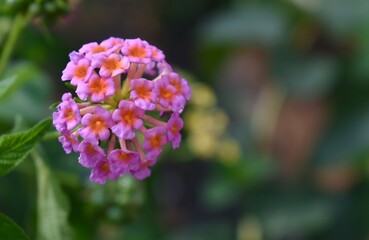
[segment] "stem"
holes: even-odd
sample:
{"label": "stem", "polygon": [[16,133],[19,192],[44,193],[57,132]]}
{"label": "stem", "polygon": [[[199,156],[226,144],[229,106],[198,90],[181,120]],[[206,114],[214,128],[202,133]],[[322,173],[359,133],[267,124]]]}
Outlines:
{"label": "stem", "polygon": [[55,131],[51,132],[46,133],[42,139],[43,140],[45,141],[57,138],[57,137],[61,136],[59,132]]}
{"label": "stem", "polygon": [[25,14],[18,13],[15,17],[12,24],[11,28],[5,43],[0,58],[0,76],[2,76],[5,68],[9,60],[17,40],[21,32],[24,28],[30,19],[31,19],[32,15],[31,11],[29,11]]}
{"label": "stem", "polygon": [[121,85],[121,77],[122,76],[118,75],[114,77],[114,82],[116,91],[115,95],[120,99],[122,98]]}
{"label": "stem", "polygon": [[126,141],[122,139],[119,139],[119,143],[122,150],[127,150]]}
{"label": "stem", "polygon": [[136,78],[134,79],[141,77],[146,68],[146,64],[140,64],[138,68],[135,73],[133,78]]}
{"label": "stem", "polygon": [[134,140],[132,140],[136,150],[139,154],[141,160],[143,161],[145,158],[145,154],[142,149],[138,141],[137,136],[136,136],[132,139]]}
{"label": "stem", "polygon": [[135,74],[137,69],[137,65],[136,63],[132,63],[129,70],[128,74],[123,84],[122,90],[121,92],[123,97],[127,97],[129,93],[130,89],[130,83]]}
{"label": "stem", "polygon": [[88,106],[84,108],[80,109],[80,114],[83,115],[87,114],[88,113],[92,113],[95,109],[97,106],[95,105],[91,106]]}
{"label": "stem", "polygon": [[154,118],[148,115],[144,115],[142,118],[142,119],[155,126],[165,126],[168,125],[164,122]]}
{"label": "stem", "polygon": [[110,154],[111,150],[112,152],[115,146],[116,135],[115,137],[115,135],[112,135],[111,139],[108,145],[108,154]]}

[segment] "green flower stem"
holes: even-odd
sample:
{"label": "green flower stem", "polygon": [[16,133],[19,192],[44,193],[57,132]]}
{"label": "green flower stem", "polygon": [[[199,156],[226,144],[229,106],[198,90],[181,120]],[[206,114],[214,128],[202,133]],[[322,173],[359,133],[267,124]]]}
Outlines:
{"label": "green flower stem", "polygon": [[6,66],[8,62],[15,45],[18,38],[20,34],[29,21],[32,17],[33,13],[29,10],[26,14],[18,13],[15,17],[14,19],[7,38],[0,56],[0,76],[2,76]]}
{"label": "green flower stem", "polygon": [[42,139],[43,141],[47,141],[50,140],[55,139],[61,136],[59,132],[55,131],[50,132],[46,133]]}

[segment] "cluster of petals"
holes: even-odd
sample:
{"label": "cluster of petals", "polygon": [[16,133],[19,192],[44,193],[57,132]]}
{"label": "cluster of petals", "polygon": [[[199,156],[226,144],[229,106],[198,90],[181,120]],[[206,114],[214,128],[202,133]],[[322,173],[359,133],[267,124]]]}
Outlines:
{"label": "cluster of petals", "polygon": [[53,113],[53,123],[56,129],[61,135],[59,139],[66,153],[79,152],[79,163],[83,166],[91,169],[90,181],[102,184],[108,179],[113,180],[125,174],[129,174],[140,180],[148,177],[151,173],[150,167],[155,164],[165,145],[170,144],[174,150],[179,147],[181,140],[181,130],[184,126],[180,115],[191,96],[191,90],[186,80],[180,77],[165,60],[163,52],[156,47],[141,39],[125,39],[111,37],[99,43],[94,42],[83,45],[78,51],[74,51],[69,55],[70,61],[63,71],[61,79],[70,83],[75,89],[76,98],[70,93],[64,93],[61,102],[57,107],[57,111]]}

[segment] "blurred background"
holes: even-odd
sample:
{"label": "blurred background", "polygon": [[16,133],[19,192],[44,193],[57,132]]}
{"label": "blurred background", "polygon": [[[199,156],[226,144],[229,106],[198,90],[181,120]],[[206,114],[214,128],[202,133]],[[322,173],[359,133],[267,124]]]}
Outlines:
{"label": "blurred background", "polygon": [[[126,38],[141,38],[163,50],[169,63],[189,81],[193,91],[192,99],[183,114],[185,121],[182,146],[176,151],[168,149],[154,168],[150,178],[140,183],[127,176],[102,186],[88,182],[89,172],[78,164],[77,155],[65,155],[56,139],[43,143],[48,163],[69,201],[69,221],[76,239],[175,240],[226,240],[230,239],[246,240],[369,239],[369,2],[365,0],[254,0],[156,0],[70,0],[68,14],[58,18],[35,18],[22,34],[16,47],[8,73],[17,72],[28,83],[0,103],[0,129],[3,134],[15,125],[30,125],[51,114],[50,105],[58,100],[66,89],[59,78],[69,59],[68,54],[88,42],[101,41],[111,36]],[[24,161],[14,172],[0,179],[0,211],[13,218],[33,238],[35,234],[36,202],[36,180],[32,161]],[[2,45],[13,16],[8,13],[0,17],[0,43]]]}

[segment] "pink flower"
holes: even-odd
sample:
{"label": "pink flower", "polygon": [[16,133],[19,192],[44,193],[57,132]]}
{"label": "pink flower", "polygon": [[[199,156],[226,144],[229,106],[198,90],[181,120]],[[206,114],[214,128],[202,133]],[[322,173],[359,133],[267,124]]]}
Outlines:
{"label": "pink flower", "polygon": [[78,96],[81,100],[86,100],[89,96],[93,102],[100,102],[104,100],[106,98],[114,95],[115,91],[115,86],[114,81],[112,78],[108,78],[100,77],[98,74],[94,73],[91,77],[89,82],[87,83],[80,83],[78,84],[76,92]]}
{"label": "pink flower", "polygon": [[100,160],[102,161],[98,161],[95,166],[92,170],[91,172],[90,179],[93,183],[94,182],[101,184],[105,184],[106,182],[106,178],[108,178],[111,180],[115,180],[115,179],[120,176],[116,173],[112,171],[110,164],[110,162],[106,160]]}
{"label": "pink flower", "polygon": [[101,42],[101,45],[104,46],[111,47],[109,48],[119,49],[123,46],[124,42],[124,39],[113,37],[111,37]]}
{"label": "pink flower", "polygon": [[154,91],[156,94],[158,98],[158,104],[165,108],[171,107],[171,109],[175,112],[177,112],[182,111],[186,103],[185,99],[181,94],[177,92],[177,90],[174,86],[169,83],[169,80],[167,75],[163,75],[162,78],[158,79],[155,83]]}
{"label": "pink flower", "polygon": [[117,149],[112,151],[109,155],[108,159],[110,160],[112,169],[120,175],[127,173],[132,169],[136,169],[139,164],[139,154],[136,152],[121,149]]}
{"label": "pink flower", "polygon": [[79,108],[75,101],[73,99],[71,94],[69,93],[65,93],[62,97],[62,102],[57,106],[58,112],[53,112],[53,123],[56,128],[59,132],[63,132],[66,128],[66,130],[71,130],[77,126],[80,122],[81,121],[81,117],[79,112]]}
{"label": "pink flower", "polygon": [[126,72],[126,71],[129,67],[130,64],[127,58],[127,57],[117,54],[113,53],[109,55],[105,54],[98,55],[98,56],[94,59],[93,64],[94,67],[98,67],[100,68],[99,73],[100,76],[105,77],[113,77]]}
{"label": "pink flower", "polygon": [[165,57],[162,51],[154,46],[151,46],[150,44],[149,48],[151,49],[152,54],[152,58],[154,61],[159,62],[163,60],[164,60]]}
{"label": "pink flower", "polygon": [[[82,58],[77,61],[79,62],[70,61],[67,65],[63,72],[61,79],[64,81],[69,80],[71,80],[71,85],[78,86],[76,85],[80,82],[87,82],[89,79],[93,71],[93,67],[92,69],[90,60],[83,58]],[[79,59],[77,57],[75,60]]]}
{"label": "pink flower", "polygon": [[166,61],[162,61],[162,62],[157,63],[157,67],[159,70],[159,71],[162,75],[170,73],[174,70],[172,68]]}
{"label": "pink flower", "polygon": [[144,133],[144,137],[145,139],[142,146],[144,150],[150,153],[150,157],[154,159],[154,156],[158,156],[162,151],[162,147],[167,144],[166,128],[163,126],[157,126],[148,130]]}
{"label": "pink flower", "polygon": [[70,154],[72,150],[76,152],[78,151],[78,148],[79,142],[76,136],[69,131],[65,131],[61,134],[63,135],[58,138],[58,139],[60,143],[61,143],[64,150],[67,154]]}
{"label": "pink flower", "polygon": [[121,50],[122,53],[126,56],[127,56],[130,62],[135,63],[147,64],[151,61],[152,51],[149,46],[150,45],[146,42],[138,38],[136,39],[131,39],[125,40],[124,44]]}
{"label": "pink flower", "polygon": [[[62,135],[58,138],[67,154],[73,151],[79,153],[79,163],[83,166],[91,169],[90,181],[104,184],[108,179],[113,180],[125,174],[131,174],[137,179],[142,180],[151,174],[150,167],[156,164],[157,160],[165,145],[170,141],[173,148],[178,148],[181,141],[180,131],[183,127],[183,122],[179,114],[184,108],[191,95],[191,91],[186,80],[182,79],[165,60],[165,56],[161,50],[140,39],[125,39],[111,37],[99,43],[94,42],[83,45],[78,52],[74,51],[69,54],[70,61],[63,71],[62,80],[76,86],[77,97],[73,99],[71,93],[64,94],[61,101],[53,115],[53,123],[56,129]],[[155,116],[161,116],[172,114],[167,122],[163,118],[159,119]]]}
{"label": "pink flower", "polygon": [[109,128],[113,125],[113,121],[112,121],[110,112],[104,109],[100,106],[97,106],[93,114],[89,113],[88,113],[83,117],[81,121],[82,125],[79,131],[80,136],[84,138],[84,139],[93,142],[97,142],[95,141],[100,140],[104,141],[108,139],[110,135],[110,133]]}
{"label": "pink flower", "polygon": [[90,59],[91,58],[94,56],[96,56],[103,53],[110,54],[119,49],[120,48],[119,44],[114,44],[114,41],[110,40],[112,41],[106,40],[108,41],[104,41],[100,44],[94,42],[83,45],[79,50],[80,53],[84,53],[86,57]]}
{"label": "pink flower", "polygon": [[135,100],[134,102],[136,106],[140,107],[141,109],[148,110],[155,110],[156,94],[152,91],[155,84],[151,81],[147,80],[143,78],[138,78],[140,79],[133,79],[131,82],[131,86],[132,90],[130,94],[131,98]]}
{"label": "pink flower", "polygon": [[95,167],[97,161],[101,161],[101,160],[105,159],[105,154],[104,150],[95,143],[92,143],[88,141],[85,140],[80,143],[78,147],[78,151],[80,152],[79,162],[82,166],[86,167],[91,168]]}
{"label": "pink flower", "polygon": [[185,97],[186,100],[189,100],[191,96],[191,90],[186,80],[182,79],[181,79],[177,73],[172,72],[168,74],[168,80],[170,84],[176,88],[178,94],[180,94]]}
{"label": "pink flower", "polygon": [[70,60],[74,62],[76,64],[78,64],[78,61],[84,58],[85,56],[84,54],[74,51],[70,53],[69,56]]}
{"label": "pink flower", "polygon": [[178,113],[177,114],[176,112],[172,114],[167,124],[168,136],[168,140],[173,143],[172,144],[173,149],[175,149],[179,147],[181,140],[181,136],[180,131],[183,127],[183,121],[180,117]]}
{"label": "pink flower", "polygon": [[131,170],[130,173],[138,180],[142,180],[150,176],[151,174],[151,170],[149,169],[149,165],[150,166],[148,161],[144,162],[140,162],[140,165],[139,163],[138,168]]}
{"label": "pink flower", "polygon": [[145,111],[137,107],[130,101],[122,100],[119,104],[119,108],[114,111],[112,116],[113,120],[117,123],[112,128],[112,132],[116,135],[121,139],[132,139],[135,137],[135,133],[131,130],[136,130],[140,129],[143,125],[142,117]]}

